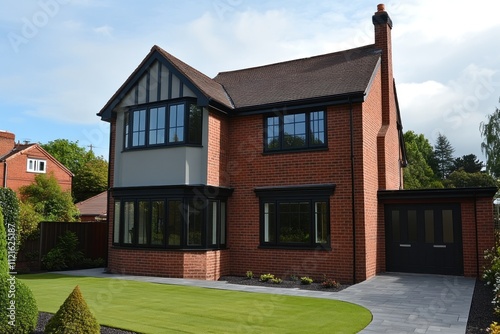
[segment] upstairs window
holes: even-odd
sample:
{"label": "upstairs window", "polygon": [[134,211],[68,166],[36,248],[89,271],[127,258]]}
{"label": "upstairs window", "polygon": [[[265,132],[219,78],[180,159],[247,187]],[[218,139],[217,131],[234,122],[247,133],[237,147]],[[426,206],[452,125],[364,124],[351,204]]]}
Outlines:
{"label": "upstairs window", "polygon": [[274,115],[265,118],[265,151],[270,152],[274,151],[293,150],[301,150],[326,147],[326,116],[324,111],[314,111],[310,112],[282,115]]}
{"label": "upstairs window", "polygon": [[27,161],[27,170],[28,172],[41,173],[46,173],[46,162],[45,160],[37,159],[32,159],[28,158]]}
{"label": "upstairs window", "polygon": [[125,120],[125,149],[185,144],[194,145],[201,145],[202,139],[202,109],[194,104],[184,101],[182,102],[172,103],[133,110],[126,113]]}

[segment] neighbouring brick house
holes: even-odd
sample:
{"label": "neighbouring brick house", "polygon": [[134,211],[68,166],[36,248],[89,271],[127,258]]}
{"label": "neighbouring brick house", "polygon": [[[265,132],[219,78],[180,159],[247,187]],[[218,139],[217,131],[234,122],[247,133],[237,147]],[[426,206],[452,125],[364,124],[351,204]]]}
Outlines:
{"label": "neighbouring brick house", "polygon": [[0,186],[6,188],[10,188],[17,193],[20,187],[29,185],[33,183],[37,174],[53,174],[57,181],[63,191],[71,191],[73,173],[53,157],[38,144],[34,143],[15,143],[15,134],[4,131],[0,131]]}
{"label": "neighbouring brick house", "polygon": [[107,191],[101,193],[82,201],[75,204],[80,213],[80,221],[84,222],[107,221]]}
{"label": "neighbouring brick house", "polygon": [[[410,192],[402,190],[402,169],[406,163],[401,121],[392,69],[391,33],[392,22],[382,5],[373,17],[375,44],[338,52],[264,66],[220,73],[213,80],[155,45],[150,52],[97,115],[110,124],[110,199],[108,204],[109,234],[108,270],[112,272],[215,280],[224,275],[244,275],[246,271],[280,275],[305,275],[319,278],[325,274],[345,282],[360,281],[387,270],[477,275],[481,261],[479,252],[493,243],[492,204],[494,189]],[[455,258],[450,268],[441,264],[451,256]]]}

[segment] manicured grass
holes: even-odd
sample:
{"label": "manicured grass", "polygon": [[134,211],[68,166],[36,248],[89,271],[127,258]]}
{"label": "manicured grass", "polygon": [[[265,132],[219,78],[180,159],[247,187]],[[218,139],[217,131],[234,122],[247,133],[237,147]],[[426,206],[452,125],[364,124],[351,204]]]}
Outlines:
{"label": "manicured grass", "polygon": [[40,311],[55,313],[77,284],[79,285],[83,295],[100,324],[143,333],[356,333],[365,327],[372,319],[371,313],[363,307],[345,302],[322,299],[241,292],[129,281],[107,278],[79,277],[54,274],[34,274],[17,276],[33,290]]}

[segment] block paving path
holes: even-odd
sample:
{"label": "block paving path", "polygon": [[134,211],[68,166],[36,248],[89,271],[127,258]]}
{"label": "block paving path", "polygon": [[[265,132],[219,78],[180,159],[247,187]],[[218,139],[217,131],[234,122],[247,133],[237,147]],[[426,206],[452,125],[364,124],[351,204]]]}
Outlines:
{"label": "block paving path", "polygon": [[351,286],[338,292],[318,291],[295,289],[232,284],[222,281],[213,281],[113,274],[106,273],[103,268],[58,272],[57,273],[68,275],[112,278],[166,284],[170,284],[240,291],[342,300],[363,306],[370,310],[373,316],[372,322],[359,333],[426,333],[461,334],[466,332],[467,322],[475,284],[475,279],[455,276],[391,273],[381,274],[363,282]]}

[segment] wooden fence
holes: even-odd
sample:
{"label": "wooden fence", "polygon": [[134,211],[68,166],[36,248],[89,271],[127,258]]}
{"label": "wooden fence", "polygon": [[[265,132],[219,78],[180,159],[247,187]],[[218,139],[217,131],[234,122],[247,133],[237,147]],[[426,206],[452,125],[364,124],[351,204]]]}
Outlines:
{"label": "wooden fence", "polygon": [[78,248],[83,252],[84,257],[94,259],[101,258],[107,262],[107,222],[40,222],[40,237],[28,240],[23,244],[18,254],[16,266],[21,271],[38,271],[41,267],[41,260],[51,249],[55,247],[60,236],[64,235],[68,231],[74,232],[77,236],[80,243]]}

